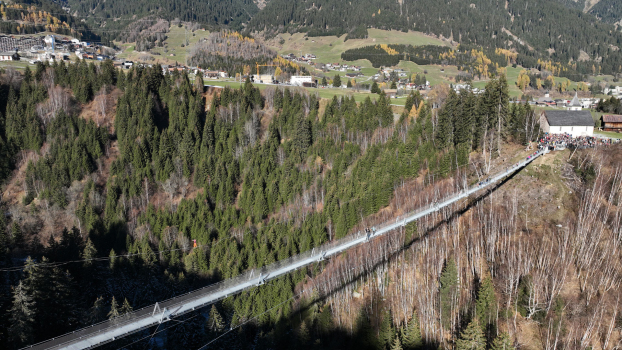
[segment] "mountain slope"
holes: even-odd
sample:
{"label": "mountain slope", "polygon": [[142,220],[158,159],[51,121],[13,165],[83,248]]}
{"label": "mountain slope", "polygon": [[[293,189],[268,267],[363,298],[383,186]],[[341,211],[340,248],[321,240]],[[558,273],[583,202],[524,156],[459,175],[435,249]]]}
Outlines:
{"label": "mountain slope", "polygon": [[618,23],[619,25],[622,20],[622,7],[620,4],[619,0],[556,0],[560,3],[570,8],[575,9],[582,10],[593,15],[604,22],[613,24]]}
{"label": "mountain slope", "polygon": [[217,1],[181,0],[145,0],[135,1],[113,0],[102,1],[96,0],[65,0],[65,6],[69,7],[74,15],[87,18],[93,23],[97,23],[107,27],[123,27],[135,20],[149,16],[157,17],[169,20],[177,19],[187,22],[197,22],[204,25],[213,27],[222,26],[228,26],[232,28],[240,28],[242,24],[248,21],[259,9],[253,0],[221,0]]}
{"label": "mountain slope", "polygon": [[0,16],[2,20],[0,23],[0,33],[7,34],[29,34],[46,31],[54,32],[59,34],[79,37],[86,40],[99,41],[99,36],[92,32],[88,25],[71,15],[66,13],[60,5],[48,0],[24,0],[7,3],[0,2]]}
{"label": "mountain slope", "polygon": [[589,10],[589,12],[605,22],[612,23],[618,23],[622,22],[622,4],[620,4],[619,0],[601,0]]}
{"label": "mountain slope", "polygon": [[307,31],[309,35],[338,34],[354,31],[362,26],[386,29],[415,30],[450,38],[458,42],[494,47],[515,48],[519,53],[536,58],[548,59],[548,51],[554,61],[565,63],[580,60],[582,50],[593,60],[603,59],[603,71],[615,72],[622,63],[622,57],[616,50],[618,43],[622,42],[622,33],[616,31],[614,26],[600,22],[593,16],[568,7],[553,0],[534,1],[520,0],[508,2],[504,0],[477,0],[467,1],[447,0],[440,2],[433,0],[406,0],[398,2],[386,2],[378,0],[364,0],[347,2],[335,0],[320,0],[312,2],[284,0],[273,0],[249,22],[249,29],[274,33],[286,31]]}

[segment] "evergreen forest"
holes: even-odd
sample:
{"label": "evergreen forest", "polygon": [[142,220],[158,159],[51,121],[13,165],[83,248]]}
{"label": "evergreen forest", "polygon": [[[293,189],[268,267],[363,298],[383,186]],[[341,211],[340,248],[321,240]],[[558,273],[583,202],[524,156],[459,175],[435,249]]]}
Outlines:
{"label": "evergreen forest", "polygon": [[[384,93],[358,104],[348,96],[325,101],[303,90],[274,88],[261,92],[248,81],[239,89],[224,88],[216,93],[205,93],[201,77],[192,82],[184,73],[163,74],[160,67],[115,70],[110,60],[98,66],[81,62],[74,64],[39,64],[16,81],[3,81],[0,98],[0,175],[6,189],[0,220],[0,344],[9,350],[42,341],[106,319],[121,317],[128,312],[306,251],[321,244],[348,235],[396,200],[395,191],[401,184],[419,178],[428,186],[448,180],[472,161],[473,152],[498,153],[506,142],[523,146],[537,137],[537,130],[529,130],[535,115],[528,105],[510,104],[505,76],[491,81],[482,95],[448,93],[440,109],[432,110],[417,92],[410,95],[402,115],[394,114]],[[106,347],[192,349],[223,335],[216,347],[265,348],[419,348],[424,345],[416,312],[412,309],[404,319],[395,318],[388,307],[361,309],[354,328],[343,328],[334,316],[331,303],[315,300],[313,295],[294,299],[304,282],[322,274],[321,266],[313,266],[236,296],[231,296],[207,310],[187,315],[158,342],[140,341],[150,330],[113,343]],[[112,119],[84,118],[81,111],[100,102],[104,96],[115,96]],[[504,340],[488,335],[489,344]]]}

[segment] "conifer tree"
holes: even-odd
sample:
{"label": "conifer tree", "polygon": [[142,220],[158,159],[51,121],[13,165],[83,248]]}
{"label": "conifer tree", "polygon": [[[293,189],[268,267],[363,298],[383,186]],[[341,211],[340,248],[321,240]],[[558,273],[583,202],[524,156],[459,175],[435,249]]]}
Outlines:
{"label": "conifer tree", "polygon": [[382,91],[379,88],[379,87],[376,81],[375,80],[372,84],[370,92],[373,93],[379,93]]}
{"label": "conifer tree", "polygon": [[468,324],[466,328],[461,334],[460,339],[457,340],[456,345],[457,350],[486,350],[486,340],[479,323],[477,319],[475,318]]}
{"label": "conifer tree", "polygon": [[9,330],[10,337],[18,343],[23,344],[32,339],[34,325],[35,309],[34,310],[35,303],[32,296],[28,292],[22,281],[20,281],[13,291],[13,303],[10,311],[11,323]]}
{"label": "conifer tree", "polygon": [[126,298],[125,297],[123,304],[119,310],[119,314],[122,315],[126,315],[132,312],[133,310],[133,309]]}
{"label": "conifer tree", "polygon": [[447,261],[441,273],[440,280],[440,292],[441,316],[444,327],[450,329],[452,320],[455,301],[458,291],[458,271],[453,257],[450,257]]}
{"label": "conifer tree", "polygon": [[18,247],[22,247],[24,243],[24,239],[22,231],[18,223],[14,221],[11,227],[12,241],[13,245],[17,246]]}
{"label": "conifer tree", "polygon": [[325,87],[329,84],[328,83],[326,77],[324,77],[326,76],[322,77],[321,85]]}
{"label": "conifer tree", "polygon": [[259,221],[263,219],[268,213],[268,209],[265,197],[262,188],[258,186],[258,187],[255,188],[255,192],[254,199],[255,199],[254,206],[254,211],[256,220]]}
{"label": "conifer tree", "polygon": [[207,322],[207,328],[211,331],[216,333],[221,332],[224,330],[225,326],[224,320],[218,311],[215,305],[212,305]]}
{"label": "conifer tree", "polygon": [[399,337],[395,337],[395,338],[392,345],[390,349],[393,350],[402,350],[405,348],[403,348],[401,343]]}
{"label": "conifer tree", "polygon": [[383,317],[379,332],[379,339],[383,349],[387,349],[391,347],[393,339],[395,332],[393,327],[391,314],[389,310],[384,313]]}
{"label": "conifer tree", "polygon": [[412,317],[408,324],[405,328],[402,328],[402,344],[405,350],[415,350],[421,348],[423,344],[418,318],[416,312],[414,312]]}
{"label": "conifer tree", "polygon": [[339,75],[337,74],[336,74],[333,79],[333,87],[341,87],[341,79]]}
{"label": "conifer tree", "polygon": [[490,333],[487,330],[489,326],[494,324],[496,316],[497,303],[493,284],[491,278],[488,277],[483,280],[478,292],[476,303],[476,316],[480,321],[483,328],[486,333]]}
{"label": "conifer tree", "polygon": [[298,340],[301,347],[306,348],[309,342],[310,338],[309,330],[306,324],[307,323],[303,321],[300,326],[298,330]]}
{"label": "conifer tree", "polygon": [[306,154],[308,149],[312,143],[312,139],[311,128],[308,120],[303,116],[301,115],[297,117],[295,144],[298,152],[299,159],[303,160]]}
{"label": "conifer tree", "polygon": [[94,324],[99,322],[103,320],[106,316],[104,308],[104,301],[103,297],[99,296],[95,301],[93,305],[88,311],[86,323],[89,324]]}
{"label": "conifer tree", "polygon": [[94,245],[90,239],[91,238],[88,238],[85,247],[81,255],[81,258],[85,260],[84,265],[86,267],[91,267],[93,263],[92,259],[94,259],[97,255],[97,251]]}
{"label": "conifer tree", "polygon": [[493,341],[490,349],[493,350],[512,350],[515,348],[513,345],[511,340],[509,336],[506,332],[502,332]]}
{"label": "conifer tree", "polygon": [[111,308],[107,315],[109,319],[113,319],[119,317],[121,314],[120,309],[115,297],[113,295],[111,303]]}
{"label": "conifer tree", "polygon": [[406,113],[410,113],[411,110],[413,106],[414,101],[413,100],[413,95],[411,94],[409,94],[406,99],[404,108]]}

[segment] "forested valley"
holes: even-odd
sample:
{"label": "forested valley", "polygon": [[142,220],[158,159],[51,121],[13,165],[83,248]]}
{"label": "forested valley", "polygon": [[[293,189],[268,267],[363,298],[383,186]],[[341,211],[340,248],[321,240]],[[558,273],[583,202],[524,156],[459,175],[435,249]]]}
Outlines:
{"label": "forested valley", "polygon": [[[0,175],[3,181],[0,222],[0,344],[9,350],[42,341],[106,319],[120,318],[128,312],[306,251],[433,202],[511,162],[511,158],[538,137],[537,116],[528,105],[510,104],[505,76],[490,81],[484,95],[437,93],[438,109],[415,93],[409,95],[403,114],[395,116],[384,93],[358,104],[348,96],[325,101],[305,90],[269,88],[261,92],[248,81],[238,89],[204,90],[203,81],[178,72],[163,75],[160,67],[115,70],[110,60],[98,65],[81,63],[41,65],[21,75],[3,71],[0,98]],[[529,334],[542,343],[584,348],[589,344],[612,344],[618,339],[617,310],[619,261],[620,177],[615,154],[583,150],[570,159],[529,169],[530,175],[519,175],[508,189],[462,203],[328,261],[305,268],[181,318],[154,339],[154,328],[113,342],[103,348],[197,349],[209,342],[212,348],[418,349],[422,348],[505,349],[530,340]],[[572,193],[559,196],[546,184],[552,173],[563,173]],[[564,207],[540,206],[541,201],[552,201]]]}

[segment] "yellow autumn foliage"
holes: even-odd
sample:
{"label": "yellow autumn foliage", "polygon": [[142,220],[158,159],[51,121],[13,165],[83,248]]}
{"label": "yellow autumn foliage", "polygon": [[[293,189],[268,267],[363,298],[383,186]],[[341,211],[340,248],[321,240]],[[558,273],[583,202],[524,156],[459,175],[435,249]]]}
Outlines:
{"label": "yellow autumn foliage", "polygon": [[[386,44],[380,44],[379,47],[389,54],[390,55],[395,55],[399,54],[398,51],[395,50],[391,48]],[[378,49],[378,45],[377,47]]]}

